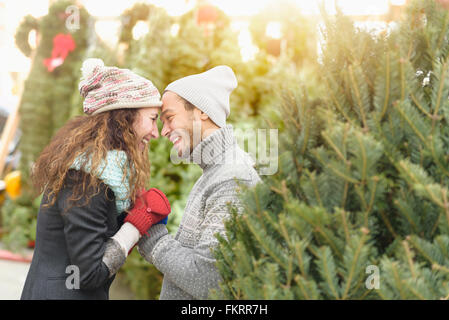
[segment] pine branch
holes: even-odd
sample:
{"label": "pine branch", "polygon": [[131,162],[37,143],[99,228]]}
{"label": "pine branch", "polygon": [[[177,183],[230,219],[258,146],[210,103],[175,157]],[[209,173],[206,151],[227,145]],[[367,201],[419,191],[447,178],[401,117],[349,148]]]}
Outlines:
{"label": "pine branch", "polygon": [[364,107],[364,105],[362,101],[361,94],[357,85],[357,83],[355,79],[354,72],[352,65],[348,67],[349,73],[349,75],[353,91],[355,95],[356,101],[357,101],[356,106],[358,106],[358,109],[360,113],[364,129],[368,128],[366,118]]}
{"label": "pine branch", "polygon": [[324,280],[322,284],[323,288],[327,291],[328,295],[336,299],[340,299],[339,289],[337,281],[337,276],[335,263],[331,252],[329,247],[322,247],[319,251],[319,258],[317,262],[319,269],[321,275]]}
{"label": "pine branch", "polygon": [[[365,244],[366,239],[368,232],[367,228],[362,228],[362,236],[359,241],[355,252],[351,260],[350,269],[348,274],[345,280],[346,281],[346,285],[343,293],[342,298],[344,301],[347,297],[354,277],[356,273],[356,269],[359,264],[359,258],[361,254],[362,249]],[[346,253],[344,257],[347,257]],[[346,258],[345,261],[346,263]]]}
{"label": "pine branch", "polygon": [[[278,247],[266,233],[262,227],[258,222],[253,219],[248,218],[248,216],[244,216],[241,218],[245,221],[246,225],[253,235],[258,242],[258,243],[270,256],[274,260],[284,268],[287,268],[287,263],[285,258],[282,254],[278,254],[283,251]],[[283,257],[282,259],[279,257]]]}
{"label": "pine branch", "polygon": [[378,118],[379,123],[383,118],[386,112],[389,101],[390,89],[390,55],[387,51],[386,58],[385,83],[385,87],[384,102],[381,110],[381,114],[379,120]]}

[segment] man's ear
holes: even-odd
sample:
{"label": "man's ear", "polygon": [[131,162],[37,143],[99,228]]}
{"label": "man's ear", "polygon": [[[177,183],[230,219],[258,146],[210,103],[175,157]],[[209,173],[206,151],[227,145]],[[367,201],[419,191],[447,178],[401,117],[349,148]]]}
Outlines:
{"label": "man's ear", "polygon": [[201,112],[200,115],[200,119],[204,121],[208,120],[209,118],[209,116],[205,113],[203,111],[199,111]]}

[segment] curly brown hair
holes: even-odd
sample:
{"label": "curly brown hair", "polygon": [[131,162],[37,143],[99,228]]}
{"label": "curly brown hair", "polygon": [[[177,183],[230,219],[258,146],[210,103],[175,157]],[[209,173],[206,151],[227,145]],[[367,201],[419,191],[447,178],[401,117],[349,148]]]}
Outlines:
{"label": "curly brown hair", "polygon": [[[33,166],[31,174],[31,179],[35,189],[39,194],[44,192],[49,200],[44,206],[51,206],[55,203],[57,195],[63,186],[67,173],[77,157],[83,155],[87,158],[91,158],[90,172],[98,172],[99,165],[106,157],[108,150],[123,150],[127,156],[127,164],[123,168],[125,178],[128,174],[129,180],[128,194],[130,200],[134,201],[139,191],[149,182],[150,172],[150,164],[147,145],[143,151],[139,150],[139,145],[133,126],[139,115],[136,109],[117,109],[93,115],[79,116],[67,122],[53,137],[51,141],[44,149]],[[85,190],[95,190],[86,196],[86,205],[91,198],[100,192],[100,186],[102,182],[91,174],[83,174],[81,181],[74,186],[73,193],[68,201],[74,202],[80,200],[86,192]]]}

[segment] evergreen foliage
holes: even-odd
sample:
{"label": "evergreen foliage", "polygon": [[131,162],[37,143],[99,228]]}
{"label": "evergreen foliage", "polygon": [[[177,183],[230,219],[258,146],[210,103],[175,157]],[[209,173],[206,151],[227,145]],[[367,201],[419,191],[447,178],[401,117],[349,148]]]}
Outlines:
{"label": "evergreen foliage", "polygon": [[[218,267],[223,278],[220,291],[215,291],[212,297],[223,297],[227,299],[447,299],[449,295],[449,254],[447,250],[449,225],[448,178],[448,147],[449,73],[448,58],[449,13],[436,0],[412,1],[399,25],[379,34],[355,28],[350,20],[340,13],[335,18],[324,15],[325,21],[323,51],[314,81],[323,83],[322,94],[311,98],[301,86],[285,91],[278,124],[281,129],[279,173],[264,178],[264,183],[245,193],[242,199],[245,209],[242,215],[233,214],[233,218],[227,222],[227,238],[219,237],[220,245],[216,253]],[[373,265],[378,270],[379,289],[369,286],[377,281],[371,277]]]}
{"label": "evergreen foliage", "polygon": [[[49,9],[49,13],[38,20],[28,15],[19,27],[16,34],[16,43],[26,56],[32,55],[33,61],[29,75],[24,85],[24,89],[19,108],[20,124],[22,134],[19,148],[21,152],[20,169],[25,183],[27,183],[31,166],[44,147],[48,144],[53,134],[69,119],[72,109],[71,98],[79,80],[80,73],[79,69],[88,43],[89,29],[89,15],[84,8],[79,7],[79,29],[67,29],[66,22],[67,17],[66,8],[76,5],[76,1],[62,0],[54,3]],[[52,72],[48,71],[43,61],[52,56],[53,40],[56,34],[71,34],[76,46],[74,51],[70,52],[62,65],[58,67]],[[39,42],[36,49],[32,54],[28,42],[28,34],[33,29],[37,29]]]}

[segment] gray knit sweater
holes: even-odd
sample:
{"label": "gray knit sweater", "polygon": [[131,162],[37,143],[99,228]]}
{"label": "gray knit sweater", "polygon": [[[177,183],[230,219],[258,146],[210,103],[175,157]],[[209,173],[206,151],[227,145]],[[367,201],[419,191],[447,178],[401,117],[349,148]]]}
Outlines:
{"label": "gray knit sweater", "polygon": [[252,159],[237,145],[233,132],[232,125],[217,130],[195,147],[190,158],[203,169],[203,174],[195,184],[189,195],[184,213],[176,237],[171,236],[163,224],[154,225],[149,231],[149,236],[142,237],[138,244],[138,250],[143,257],[161,271],[164,275],[160,299],[207,299],[210,288],[218,288],[218,283],[221,279],[216,267],[212,249],[219,243],[213,234],[218,233],[225,237],[224,220],[230,216],[226,203],[231,203],[242,210],[238,196],[239,184],[253,186],[261,180],[254,168]]}

